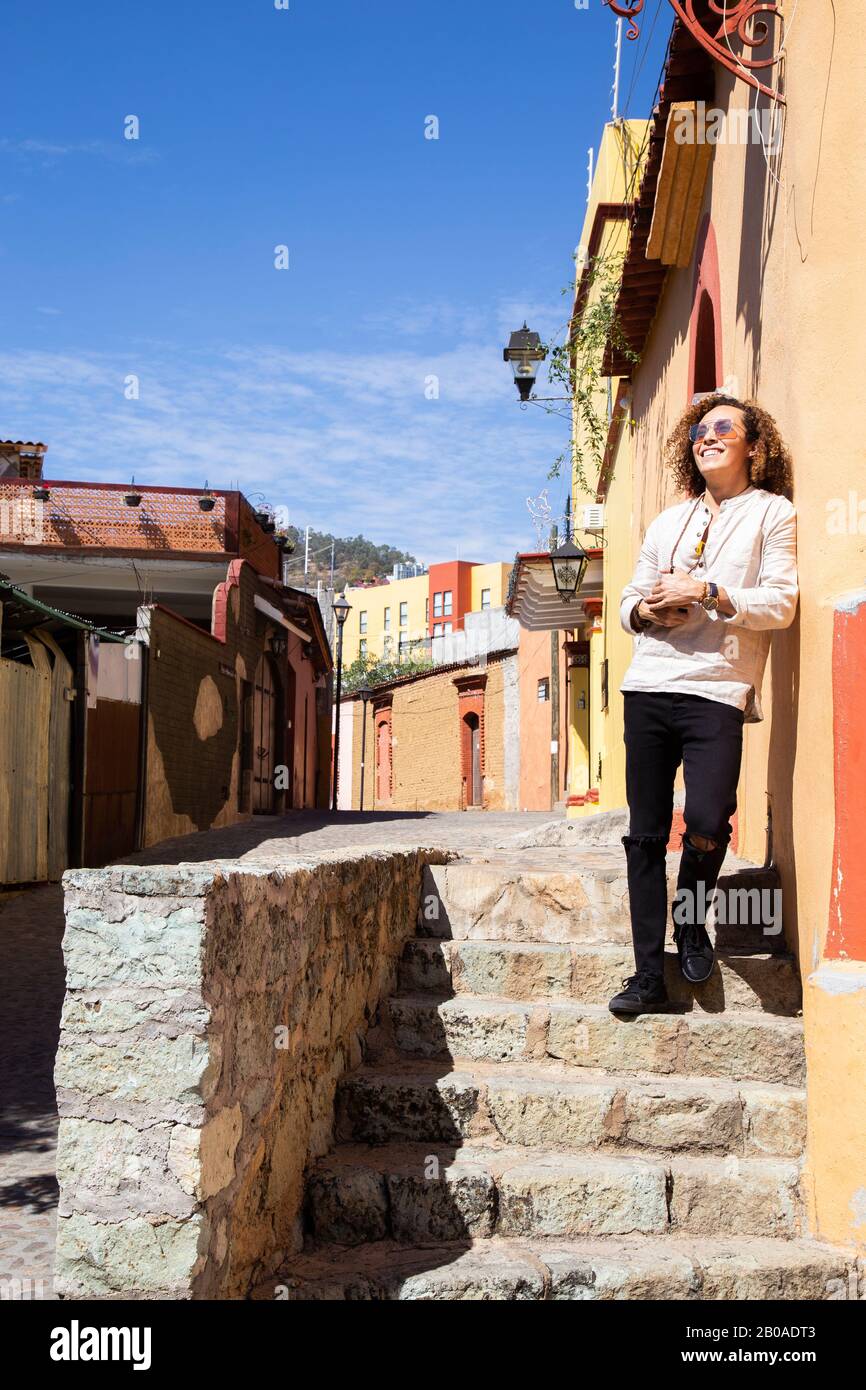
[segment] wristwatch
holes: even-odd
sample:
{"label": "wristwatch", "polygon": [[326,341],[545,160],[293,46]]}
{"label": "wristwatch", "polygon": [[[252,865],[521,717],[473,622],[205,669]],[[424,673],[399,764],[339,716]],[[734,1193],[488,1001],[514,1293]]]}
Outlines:
{"label": "wristwatch", "polygon": [[706,581],[706,591],[701,604],[705,611],[710,612],[717,610],[719,605],[718,589],[718,585],[710,581]]}

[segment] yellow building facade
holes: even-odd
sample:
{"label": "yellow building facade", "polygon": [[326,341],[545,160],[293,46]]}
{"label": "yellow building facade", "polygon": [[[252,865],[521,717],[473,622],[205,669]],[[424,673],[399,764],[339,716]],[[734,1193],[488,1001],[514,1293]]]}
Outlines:
{"label": "yellow building facade", "polygon": [[401,651],[417,650],[417,644],[425,641],[427,634],[425,611],[429,590],[428,575],[423,575],[375,585],[347,586],[345,596],[351,607],[343,629],[343,666],[353,663],[360,655],[392,656],[396,659]]}
{"label": "yellow building facade", "polygon": [[343,639],[343,665],[349,665],[361,655],[397,660],[411,656],[430,659],[431,638],[461,631],[466,613],[501,607],[504,603],[510,567],[502,562],[481,563],[454,561],[433,564],[425,574],[371,585],[348,586],[344,594],[351,607],[344,626]]}
{"label": "yellow building facade", "polygon": [[[674,31],[663,96],[654,115],[651,144],[639,176],[618,310],[639,361],[608,350],[612,410],[597,499],[604,502],[604,592],[599,631],[590,637],[589,712],[571,707],[572,739],[588,746],[590,773],[600,768],[597,810],[625,805],[622,699],[618,688],[631,657],[632,641],[619,627],[619,599],[651,519],[680,499],[663,465],[663,443],[692,396],[721,387],[740,399],[755,397],[775,417],[793,456],[800,582],[799,612],[791,629],[774,634],[762,694],[764,720],[746,727],[736,823],[736,852],[758,865],[771,857],[781,876],[785,936],[801,970],[807,1065],[808,1139],[804,1179],[812,1234],[829,1241],[866,1247],[866,938],[864,928],[866,832],[852,791],[865,740],[858,672],[866,672],[866,513],[862,443],[855,423],[859,400],[850,378],[866,336],[866,290],[855,266],[866,194],[866,149],[855,137],[863,104],[858,7],[800,6],[785,45],[784,106],[756,100],[754,89]],[[701,102],[724,116],[724,136],[710,148],[675,146],[672,104],[699,110]],[[600,206],[608,164],[600,158],[596,178]],[[582,238],[587,242],[596,218],[591,203]],[[575,485],[577,521],[585,496]]]}
{"label": "yellow building facade", "polygon": [[[616,597],[632,573],[630,549],[632,492],[630,427],[620,428],[628,418],[630,395],[624,378],[600,376],[604,344],[598,342],[591,321],[604,322],[599,306],[619,272],[628,245],[628,213],[638,183],[646,149],[647,120],[610,122],[603,130],[576,259],[575,297],[571,331],[578,348],[572,360],[577,386],[573,415],[572,456],[572,512],[576,540],[586,549],[601,544],[603,563],[603,598],[590,606],[589,621],[573,637],[588,645],[588,665],[581,647],[569,669],[569,767],[566,814],[571,819],[625,804],[624,752],[622,746],[622,701],[617,678],[631,657],[631,641],[619,625]],[[603,528],[597,532],[585,529],[586,508],[603,506]],[[607,441],[601,454],[600,431]]]}

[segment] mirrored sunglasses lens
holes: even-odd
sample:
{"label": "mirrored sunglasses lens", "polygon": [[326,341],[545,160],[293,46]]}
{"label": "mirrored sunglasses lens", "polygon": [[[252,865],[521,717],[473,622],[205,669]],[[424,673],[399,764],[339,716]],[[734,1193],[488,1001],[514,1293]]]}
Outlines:
{"label": "mirrored sunglasses lens", "polygon": [[711,427],[716,438],[724,438],[732,436],[735,432],[733,422],[727,419],[720,419],[709,424],[703,423],[691,426],[689,430],[689,437],[693,443],[705,437]]}

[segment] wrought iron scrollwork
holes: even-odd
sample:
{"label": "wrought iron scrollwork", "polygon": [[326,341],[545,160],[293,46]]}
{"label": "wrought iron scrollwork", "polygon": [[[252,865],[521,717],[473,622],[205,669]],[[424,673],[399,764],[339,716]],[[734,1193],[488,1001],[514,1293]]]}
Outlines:
{"label": "wrought iron scrollwork", "polygon": [[[780,29],[783,23],[781,0],[669,0],[677,15],[695,39],[720,63],[742,81],[782,104],[786,100],[777,88],[761,80],[760,73],[774,68],[780,62],[783,43],[770,56],[758,57],[752,52],[771,40],[771,20],[778,20]],[[636,16],[643,10],[644,0],[603,0],[614,13],[629,20],[627,38],[634,40],[640,34]],[[732,39],[736,39],[742,46],[742,53],[733,52]],[[701,17],[695,12],[700,7]]]}
{"label": "wrought iron scrollwork", "polygon": [[602,0],[619,17],[629,19],[629,27],[626,33],[626,37],[631,40],[637,38],[640,31],[635,18],[643,9],[645,0],[626,0],[626,3],[619,3],[615,0]]}
{"label": "wrought iron scrollwork", "polygon": [[[768,85],[758,75],[761,70],[771,69],[779,63],[781,55],[778,50],[763,58],[755,57],[750,51],[761,47],[772,38],[770,20],[778,20],[781,29],[783,18],[780,0],[707,0],[709,11],[721,21],[713,31],[705,19],[703,23],[695,14],[696,0],[671,0],[672,6],[690,32],[715,59],[744,82],[783,104],[784,98],[776,87]],[[731,47],[731,38],[737,38],[745,50],[738,54]]]}

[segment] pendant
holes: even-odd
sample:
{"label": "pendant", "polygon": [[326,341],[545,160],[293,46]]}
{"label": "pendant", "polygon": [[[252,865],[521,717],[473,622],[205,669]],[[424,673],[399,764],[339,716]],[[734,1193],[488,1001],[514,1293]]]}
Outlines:
{"label": "pendant", "polygon": [[700,556],[702,554],[705,544],[704,540],[702,540],[697,543],[695,555]]}

